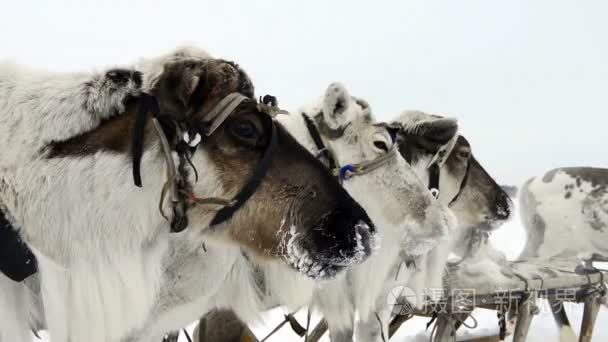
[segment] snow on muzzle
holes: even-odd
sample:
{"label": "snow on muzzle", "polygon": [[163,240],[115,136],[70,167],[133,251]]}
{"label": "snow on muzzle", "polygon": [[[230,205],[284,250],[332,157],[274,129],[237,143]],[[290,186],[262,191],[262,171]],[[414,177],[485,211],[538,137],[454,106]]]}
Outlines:
{"label": "snow on muzzle", "polygon": [[293,224],[287,236],[286,251],[286,262],[300,272],[314,279],[330,279],[350,266],[361,263],[372,253],[376,243],[376,229],[364,209],[349,196],[344,200],[340,201],[339,205],[330,212],[322,216],[313,224],[311,229],[303,231]]}

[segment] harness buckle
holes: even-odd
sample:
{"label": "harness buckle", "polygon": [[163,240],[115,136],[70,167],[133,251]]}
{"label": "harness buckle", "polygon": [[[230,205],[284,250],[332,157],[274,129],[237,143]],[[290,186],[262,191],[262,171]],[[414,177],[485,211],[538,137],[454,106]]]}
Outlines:
{"label": "harness buckle", "polygon": [[440,193],[439,189],[435,188],[433,188],[429,189],[429,190],[432,196],[436,199],[438,199]]}

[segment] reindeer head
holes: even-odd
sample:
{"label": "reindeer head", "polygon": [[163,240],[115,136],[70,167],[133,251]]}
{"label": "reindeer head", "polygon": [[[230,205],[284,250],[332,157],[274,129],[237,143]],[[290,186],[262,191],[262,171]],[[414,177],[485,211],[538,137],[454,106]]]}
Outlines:
{"label": "reindeer head", "polygon": [[[331,277],[349,265],[364,260],[371,252],[370,242],[375,230],[365,211],[347,194],[321,163],[308,152],[255,101],[252,83],[243,70],[233,63],[223,60],[186,54],[178,54],[166,59],[156,73],[145,73],[149,90],[158,100],[161,114],[166,113],[186,131],[203,136],[200,143],[191,152],[192,169],[186,162],[181,167],[191,193],[201,197],[238,198],[248,187],[253,176],[259,178],[251,195],[229,214],[218,220],[218,207],[194,206],[189,209],[190,234],[204,234],[211,238],[238,244],[255,257],[265,259],[281,259],[299,271],[313,278]],[[227,95],[235,93],[244,97],[222,122],[210,121],[209,115]],[[258,173],[260,166],[266,168],[262,174]],[[180,136],[169,137],[179,140]],[[198,182],[194,168],[198,173]]]}
{"label": "reindeer head", "polygon": [[[394,141],[395,130],[391,126],[375,123],[369,106],[365,101],[351,96],[343,85],[335,83],[329,86],[322,97],[316,102],[289,116],[281,116],[280,120],[297,139],[321,158],[336,177],[340,178],[343,186],[366,210],[379,230],[383,245],[397,243],[417,254],[426,252],[447,234],[448,229],[452,224],[452,216],[446,208],[434,200],[401,155],[397,153]],[[323,146],[318,143],[314,137],[316,129]],[[331,153],[323,153],[324,148]]]}
{"label": "reindeer head", "polygon": [[492,229],[509,218],[511,211],[512,203],[509,197],[473,156],[470,144],[463,136],[457,134],[458,127],[456,120],[439,116],[416,111],[406,111],[394,122],[402,126],[399,134],[399,148],[402,155],[410,162],[424,182],[431,183],[429,170],[432,164],[439,166],[439,200],[448,205],[457,217],[460,227],[471,227],[487,229]]}

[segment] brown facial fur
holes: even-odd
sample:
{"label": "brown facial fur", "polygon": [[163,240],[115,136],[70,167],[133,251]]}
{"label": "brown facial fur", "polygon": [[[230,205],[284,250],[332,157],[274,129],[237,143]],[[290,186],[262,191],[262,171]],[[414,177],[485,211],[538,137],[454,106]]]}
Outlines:
{"label": "brown facial fur", "polygon": [[[449,172],[462,182],[465,178],[466,171],[466,181],[457,200],[452,205],[453,209],[459,210],[461,221],[476,224],[480,224],[481,228],[492,229],[496,227],[495,223],[509,219],[512,205],[510,198],[504,191],[485,170],[473,156],[469,142],[460,135],[452,152],[446,161],[446,167]],[[468,213],[467,218],[463,218],[464,212]]]}
{"label": "brown facial fur", "polygon": [[[232,239],[246,246],[260,256],[279,256],[284,253],[285,233],[289,233],[292,223],[296,228],[296,233],[306,236],[312,233],[305,228],[316,225],[319,217],[329,214],[330,210],[335,205],[334,197],[343,195],[343,189],[334,180],[322,164],[295,141],[288,132],[278,126],[279,142],[272,165],[258,190],[233,218],[227,231]],[[210,155],[221,176],[222,185],[228,194],[235,195],[240,190],[257,165],[248,161],[261,159],[262,148],[252,150],[243,146],[227,132],[230,120],[207,143],[208,149],[215,152]],[[237,120],[238,115],[253,116],[264,114],[239,113],[233,120]],[[331,250],[334,246],[328,244],[327,249]],[[266,133],[271,128],[265,127]]]}

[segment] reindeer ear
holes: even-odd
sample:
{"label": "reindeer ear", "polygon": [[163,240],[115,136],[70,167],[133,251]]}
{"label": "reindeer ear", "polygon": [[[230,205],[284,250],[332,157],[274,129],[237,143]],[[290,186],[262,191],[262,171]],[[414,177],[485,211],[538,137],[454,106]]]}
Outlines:
{"label": "reindeer ear", "polygon": [[[176,75],[179,79],[179,84],[175,89],[177,93],[176,93],[182,105],[187,108],[192,106],[193,103],[202,103],[202,99],[197,99],[210,90],[206,87],[210,85],[210,77],[204,77],[203,64],[207,64],[200,61],[185,61],[177,67],[178,74]],[[202,80],[205,80],[206,84],[202,84]]]}
{"label": "reindeer ear", "polygon": [[417,134],[430,140],[442,145],[447,143],[455,137],[458,130],[458,124],[456,119],[450,118],[436,118],[436,119],[423,122],[420,126]]}
{"label": "reindeer ear", "polygon": [[427,153],[431,153],[435,155],[447,156],[453,146],[453,142],[457,139],[458,125],[457,120],[452,118],[447,118],[416,111],[403,112],[396,121],[403,127],[400,131],[400,135],[404,140],[414,144],[424,149]]}
{"label": "reindeer ear", "polygon": [[174,113],[180,113],[185,114],[189,108],[192,108],[192,103],[196,94],[208,93],[210,89],[200,89],[206,85],[201,83],[204,79],[206,84],[209,77],[202,77],[206,75],[203,70],[207,61],[199,59],[178,58],[165,63],[159,76],[152,82],[151,87],[162,105],[165,111],[170,111]]}
{"label": "reindeer ear", "polygon": [[339,83],[333,83],[328,86],[323,98],[323,105],[322,107],[324,119],[330,128],[336,129],[345,125],[348,123],[348,118],[345,117],[345,112],[351,101],[350,95],[344,86]]}

